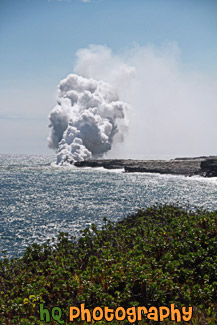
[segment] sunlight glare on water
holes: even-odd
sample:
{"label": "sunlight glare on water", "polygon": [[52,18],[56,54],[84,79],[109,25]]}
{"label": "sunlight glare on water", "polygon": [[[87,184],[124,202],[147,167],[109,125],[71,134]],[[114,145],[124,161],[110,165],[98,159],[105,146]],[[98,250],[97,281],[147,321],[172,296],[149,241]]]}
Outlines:
{"label": "sunlight glare on water", "polygon": [[6,249],[8,257],[21,256],[28,245],[36,242],[41,243],[52,237],[57,237],[59,232],[68,232],[73,235],[79,235],[79,231],[94,223],[101,228],[105,216],[113,221],[121,220],[125,216],[133,213],[140,207],[145,208],[152,205],[162,203],[176,203],[189,209],[199,207],[214,211],[217,206],[217,178],[208,179],[208,178],[165,175],[141,173],[134,173],[130,174],[111,170],[84,168],[86,169],[53,167],[50,165],[56,158],[52,156],[0,155],[0,174],[1,179],[0,186],[0,251]]}

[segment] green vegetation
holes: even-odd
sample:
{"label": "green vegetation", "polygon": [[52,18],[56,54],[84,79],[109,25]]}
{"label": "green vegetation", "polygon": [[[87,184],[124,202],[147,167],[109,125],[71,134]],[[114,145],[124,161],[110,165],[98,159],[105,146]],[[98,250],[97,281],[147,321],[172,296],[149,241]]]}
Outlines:
{"label": "green vegetation", "polygon": [[[48,242],[40,246],[36,244],[27,248],[22,258],[9,260],[5,258],[0,262],[0,324],[43,324],[39,319],[39,304],[43,303],[46,308],[50,309],[54,306],[60,306],[63,311],[62,319],[69,325],[69,306],[78,306],[82,303],[91,310],[97,306],[115,308],[119,306],[126,308],[133,306],[167,306],[173,302],[178,309],[182,306],[193,306],[193,316],[190,324],[215,324],[217,313],[215,307],[217,287],[216,235],[217,211],[211,212],[199,210],[195,212],[188,212],[175,206],[164,205],[143,210],[139,210],[136,214],[126,218],[121,222],[114,224],[104,219],[104,225],[102,230],[98,230],[95,225],[82,231],[81,237],[77,240],[64,233],[60,234],[58,240],[52,243]],[[144,320],[138,324],[156,324],[156,322],[147,320],[144,316]],[[59,324],[53,321],[49,324]],[[101,320],[100,324],[106,324]],[[175,324],[169,320],[168,323]]]}

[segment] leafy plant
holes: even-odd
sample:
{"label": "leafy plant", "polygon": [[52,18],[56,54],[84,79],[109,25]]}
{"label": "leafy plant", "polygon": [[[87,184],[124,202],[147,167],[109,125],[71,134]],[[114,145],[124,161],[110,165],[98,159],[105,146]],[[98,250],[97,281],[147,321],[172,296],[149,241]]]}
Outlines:
{"label": "leafy plant", "polygon": [[[95,306],[114,308],[121,306],[125,308],[132,306],[164,306],[174,303],[177,307],[186,306],[193,306],[193,313],[192,324],[214,324],[217,317],[217,312],[215,307],[217,287],[216,234],[217,211],[210,212],[199,210],[195,212],[182,209],[176,206],[168,205],[162,205],[140,210],[136,214],[127,217],[120,222],[114,224],[104,218],[104,227],[100,230],[94,225],[82,231],[80,238],[76,239],[65,233],[60,233],[58,239],[52,243],[48,242],[42,245],[35,244],[27,248],[22,258],[9,260],[4,257],[0,262],[0,323],[5,324],[43,324],[39,317],[39,304],[42,303],[49,309],[56,305],[62,308],[65,324],[69,324],[69,306],[75,306],[79,307],[81,303],[85,303],[85,307],[93,310]],[[152,324],[153,322],[145,319],[139,324]],[[120,323],[113,321],[109,324]],[[101,320],[100,324],[107,323]]]}

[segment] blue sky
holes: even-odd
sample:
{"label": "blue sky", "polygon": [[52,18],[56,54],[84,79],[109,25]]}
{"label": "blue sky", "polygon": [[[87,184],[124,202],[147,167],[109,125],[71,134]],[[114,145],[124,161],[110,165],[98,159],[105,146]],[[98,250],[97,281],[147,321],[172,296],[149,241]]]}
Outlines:
{"label": "blue sky", "polygon": [[81,48],[86,48],[91,44],[99,44],[108,46],[115,53],[121,53],[135,44],[142,46],[152,44],[157,47],[168,42],[176,42],[179,48],[183,69],[194,72],[201,73],[209,78],[216,79],[217,63],[217,0],[93,0],[89,2],[85,2],[78,0],[59,1],[55,0],[0,0],[0,95],[1,99],[0,116],[0,132],[1,138],[0,153],[39,153],[48,152],[46,136],[48,135],[48,115],[55,102],[56,87],[60,80],[73,70],[76,51]]}

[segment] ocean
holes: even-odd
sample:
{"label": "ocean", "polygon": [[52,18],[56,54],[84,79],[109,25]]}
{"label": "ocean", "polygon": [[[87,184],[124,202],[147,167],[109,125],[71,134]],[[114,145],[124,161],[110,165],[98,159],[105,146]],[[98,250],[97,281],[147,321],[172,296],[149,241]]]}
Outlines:
{"label": "ocean", "polygon": [[201,208],[209,210],[217,210],[217,178],[187,177],[181,176],[140,173],[125,174],[122,170],[107,170],[100,168],[95,169],[87,168],[81,169],[74,167],[56,167],[53,163],[56,156],[42,155],[0,155],[0,251],[1,257],[5,254],[8,258],[22,256],[26,247],[34,243],[42,243],[51,238],[57,238],[59,232],[67,232],[75,236],[79,236],[80,231],[94,223],[101,228],[104,216],[113,221],[118,221],[142,208],[162,203],[175,203],[188,209],[194,209]]}

